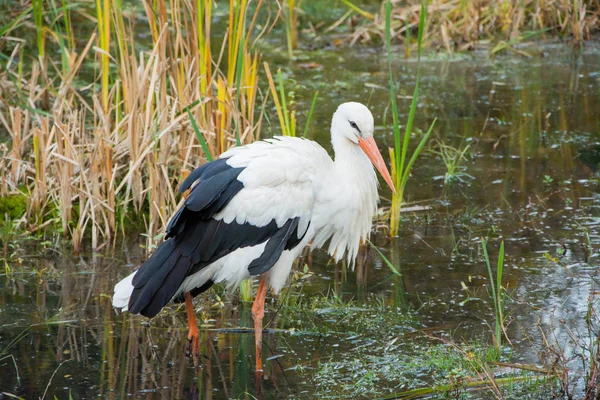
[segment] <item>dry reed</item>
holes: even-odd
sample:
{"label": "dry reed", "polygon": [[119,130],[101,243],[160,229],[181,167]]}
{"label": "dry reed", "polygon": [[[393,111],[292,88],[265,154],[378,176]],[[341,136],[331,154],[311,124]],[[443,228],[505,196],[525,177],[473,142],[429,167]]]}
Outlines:
{"label": "dry reed", "polygon": [[[35,14],[37,27],[39,54],[28,71],[23,72],[22,61],[26,56],[24,48],[17,41],[10,59],[0,71],[0,125],[11,135],[8,145],[0,148],[1,196],[17,193],[27,196],[27,212],[17,223],[17,227],[40,232],[49,227],[71,238],[76,253],[89,238],[92,249],[99,249],[114,240],[117,231],[126,231],[127,224],[143,215],[148,248],[152,248],[180,200],[174,189],[193,168],[233,146],[251,142],[260,136],[263,102],[258,99],[260,56],[252,47],[251,36],[262,1],[257,2],[249,15],[247,0],[229,2],[229,22],[218,54],[211,53],[212,0],[174,0],[143,3],[151,39],[148,49],[140,51],[133,29],[134,19],[123,16],[121,0],[95,0],[97,31],[82,45],[76,46],[74,40],[62,40],[74,36],[71,25],[72,16],[66,7],[54,11],[57,20],[64,21],[68,32],[65,36],[50,18],[40,18],[40,11],[48,12],[49,5],[39,5]],[[58,69],[48,57],[48,45],[60,47],[63,67]],[[94,81],[82,87],[81,82],[92,71]],[[95,59],[98,69],[91,71],[84,69]],[[197,136],[189,119],[193,118],[201,137]],[[81,11],[79,17],[93,18],[88,13]],[[205,144],[209,154],[200,146],[199,139]],[[20,94],[11,98],[6,94]]]}
{"label": "dry reed", "polygon": [[[426,23],[427,29],[424,36],[424,45],[450,52],[472,49],[477,43],[497,42],[506,45],[534,36],[539,37],[554,36],[569,37],[576,43],[590,39],[593,33],[600,31],[600,2],[596,0],[474,0],[431,0],[426,2],[428,19]],[[392,40],[414,46],[413,40],[419,23],[420,0],[393,1],[392,17]],[[346,36],[345,41],[349,43],[366,43],[376,40],[383,43],[385,36],[385,8],[383,4],[380,11],[372,18],[364,17],[365,23],[356,25],[352,20],[347,22],[353,33]]]}

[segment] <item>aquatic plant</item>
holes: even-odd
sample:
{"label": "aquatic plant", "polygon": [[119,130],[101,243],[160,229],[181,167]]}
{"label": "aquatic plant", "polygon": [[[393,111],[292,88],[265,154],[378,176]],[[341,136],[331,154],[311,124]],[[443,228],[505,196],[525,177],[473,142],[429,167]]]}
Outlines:
{"label": "aquatic plant", "polygon": [[[448,398],[470,398],[467,393],[476,392],[487,392],[485,398],[520,398],[518,389],[529,392],[545,383],[547,371],[542,368],[522,364],[496,363],[496,351],[476,342],[460,344],[441,339],[442,343],[429,343],[421,341],[408,345],[394,340],[390,341],[382,340],[371,344],[369,351],[365,351],[360,344],[360,337],[353,336],[353,340],[359,345],[330,360],[321,361],[316,372],[315,383],[320,398],[360,398],[365,397],[387,399]],[[508,373],[495,375],[493,369],[496,364],[512,370]],[[340,376],[351,376],[353,379],[339,379]],[[437,342],[439,338],[429,337]],[[510,396],[512,391],[517,396]]]}
{"label": "aquatic plant", "polygon": [[418,45],[418,54],[417,58],[418,66],[415,86],[404,134],[401,134],[400,129],[396,96],[396,90],[393,75],[391,45],[391,1],[387,0],[386,5],[386,45],[389,74],[390,101],[393,120],[394,148],[390,150],[390,157],[392,161],[391,175],[397,192],[392,194],[392,205],[390,215],[390,236],[397,236],[400,222],[400,215],[404,191],[409,178],[412,166],[421,152],[433,130],[435,120],[411,154],[408,153],[418,99],[420,72],[421,44],[426,20],[426,8],[424,4],[421,5],[421,15],[419,24]]}
{"label": "aquatic plant", "polygon": [[487,249],[487,243],[485,238],[481,238],[481,244],[485,263],[488,271],[492,293],[492,298],[494,306],[494,316],[495,328],[493,334],[493,339],[495,347],[500,350],[502,343],[502,336],[506,337],[506,333],[504,323],[505,319],[504,314],[504,308],[505,290],[502,284],[504,260],[504,241],[502,241],[499,249],[496,272],[495,277],[492,269]]}
{"label": "aquatic plant", "polygon": [[26,209],[27,198],[28,197],[21,193],[13,194],[2,197],[0,197],[0,215],[2,219],[6,216],[7,218],[13,220],[18,218],[22,216]]}
{"label": "aquatic plant", "polygon": [[469,145],[467,145],[463,148],[458,147],[458,148],[447,145],[441,142],[437,142],[437,150],[432,150],[431,152],[440,156],[446,168],[446,172],[444,176],[444,184],[451,184],[455,182],[463,182],[465,178],[474,179],[474,177],[464,171],[463,163],[466,159],[465,155],[469,149]]}

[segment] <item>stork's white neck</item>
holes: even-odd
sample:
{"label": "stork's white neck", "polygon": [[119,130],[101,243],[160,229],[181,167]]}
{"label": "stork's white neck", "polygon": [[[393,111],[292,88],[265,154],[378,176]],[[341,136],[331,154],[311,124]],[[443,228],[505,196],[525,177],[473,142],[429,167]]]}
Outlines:
{"label": "stork's white neck", "polygon": [[332,131],[332,144],[335,156],[334,161],[337,169],[344,175],[344,179],[350,180],[355,184],[360,183],[355,181],[369,180],[377,182],[374,167],[366,155],[358,145],[352,142],[344,136],[337,135]]}
{"label": "stork's white neck", "polygon": [[353,264],[361,242],[368,237],[371,230],[373,216],[377,209],[377,177],[373,166],[366,155],[359,146],[343,136],[332,133],[332,144],[335,152],[334,167],[330,174],[330,190],[335,191],[330,207],[333,226],[332,234],[328,252],[339,260],[346,251],[348,261]]}

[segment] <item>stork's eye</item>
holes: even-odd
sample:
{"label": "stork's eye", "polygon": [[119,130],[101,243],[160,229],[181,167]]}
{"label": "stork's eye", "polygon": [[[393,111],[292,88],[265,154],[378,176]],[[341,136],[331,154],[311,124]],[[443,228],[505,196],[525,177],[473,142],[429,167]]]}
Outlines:
{"label": "stork's eye", "polygon": [[354,121],[349,121],[350,125],[353,129],[356,129],[360,134],[361,132],[357,125]]}

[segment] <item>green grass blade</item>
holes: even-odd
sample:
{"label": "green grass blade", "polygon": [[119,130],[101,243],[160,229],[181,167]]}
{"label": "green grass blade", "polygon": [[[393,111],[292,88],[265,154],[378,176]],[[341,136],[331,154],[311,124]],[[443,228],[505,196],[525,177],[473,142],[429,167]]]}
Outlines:
{"label": "green grass blade", "polygon": [[402,185],[400,186],[404,189],[410,173],[412,166],[418,157],[429,138],[431,134],[437,120],[435,118],[430,127],[419,143],[417,147],[414,151],[403,173],[401,180]]}
{"label": "green grass blade", "polygon": [[418,57],[417,57],[419,64],[420,62],[422,46],[422,41],[423,35],[425,28],[425,24],[427,16],[427,7],[426,7],[424,2],[422,2],[421,5],[421,11],[419,25],[418,34],[418,38],[417,42],[418,46],[417,48],[418,54],[417,52]]}
{"label": "green grass blade", "polygon": [[313,98],[308,116],[306,121],[305,126],[303,133],[303,137],[306,137],[310,123],[316,103],[319,91],[316,91],[313,97]]}
{"label": "green grass blade", "polygon": [[498,259],[497,268],[497,288],[503,287],[502,286],[502,276],[503,272],[504,254],[504,241],[502,241],[500,246]]}
{"label": "green grass blade", "polygon": [[214,160],[212,159],[214,159],[209,149],[205,139],[198,126],[195,119],[191,113],[188,108],[187,112],[189,117],[190,122],[198,140],[204,152],[206,158],[209,162]]}
{"label": "green grass blade", "polygon": [[20,14],[8,24],[5,26],[0,27],[0,37],[4,36],[13,29],[20,24],[23,19],[24,19],[32,12],[33,8],[34,7],[30,6],[24,11]]}
{"label": "green grass blade", "polygon": [[406,126],[404,136],[402,147],[402,151],[398,170],[400,175],[404,175],[404,171],[407,152],[414,119],[415,116],[418,99],[420,76],[420,64],[423,32],[425,27],[425,21],[427,10],[424,3],[421,3],[421,10],[418,30],[417,51],[417,72],[416,81],[410,108],[409,115]]}
{"label": "green grass blade", "polygon": [[[482,246],[484,257],[490,280],[490,284],[492,291],[492,297],[494,305],[495,327],[494,333],[495,337],[494,340],[496,348],[500,348],[501,343],[502,325],[502,316],[500,296],[501,284],[496,288],[497,282],[501,282],[501,275],[497,273],[497,279],[494,279],[485,239],[482,237]],[[502,243],[498,262],[503,261],[503,245]]]}
{"label": "green grass blade", "polygon": [[400,276],[402,275],[379,249],[379,248],[374,245],[371,241],[367,239],[367,241],[377,252],[381,257],[392,272],[396,275]]}
{"label": "green grass blade", "polygon": [[[50,7],[53,13],[52,21],[55,22],[52,27],[56,35],[55,35],[59,45],[62,65],[62,71],[65,76],[69,73],[69,64],[67,56],[70,53],[64,49],[66,49],[66,45],[63,37],[63,33],[60,24],[56,23],[60,18],[60,12],[55,0],[50,0],[49,3],[51,7]],[[63,10],[64,6],[60,9]],[[66,25],[68,21],[66,21],[65,24]]]}
{"label": "green grass blade", "polygon": [[411,135],[413,123],[416,112],[417,101],[418,97],[419,85],[419,72],[417,72],[417,79],[415,85],[408,117],[403,139],[402,146],[396,156],[400,155],[400,159],[398,164],[400,168],[398,169],[402,175],[405,165],[405,161],[409,145],[410,135]]}
{"label": "green grass blade", "polygon": [[44,9],[42,0],[33,0],[32,2],[33,12],[36,29],[37,42],[38,48],[38,52],[39,56],[44,57],[45,53],[44,36],[44,31],[43,19]]}
{"label": "green grass blade", "polygon": [[369,12],[360,8],[348,0],[338,0],[352,10],[364,17],[368,19],[373,20],[375,19],[373,15]]}
{"label": "green grass blade", "polygon": [[279,94],[281,99],[282,111],[284,119],[285,125],[283,135],[286,136],[293,136],[292,128],[290,124],[290,119],[288,113],[287,106],[287,102],[283,85],[283,77],[280,68],[277,72],[278,83],[279,89]]}
{"label": "green grass blade", "polygon": [[395,182],[396,188],[399,188],[400,184],[399,177],[402,175],[401,170],[398,169],[399,165],[399,158],[401,142],[400,139],[400,133],[398,112],[396,99],[395,86],[393,78],[392,60],[391,51],[391,0],[386,1],[386,12],[385,27],[386,31],[385,40],[385,44],[388,60],[390,99],[391,109],[393,121],[394,142],[396,154],[396,160],[397,182]]}
{"label": "green grass blade", "polygon": [[40,109],[34,108],[30,106],[27,104],[22,104],[22,107],[34,113],[47,117],[53,117],[53,115],[51,113],[44,111]]}
{"label": "green grass blade", "polygon": [[63,18],[65,26],[65,34],[68,39],[72,39],[71,22],[69,12],[68,1],[64,0],[62,0],[61,4],[62,8]]}
{"label": "green grass blade", "polygon": [[184,113],[188,112],[197,105],[200,104],[201,100],[199,99],[200,100],[196,100],[188,105],[189,106],[184,107],[181,111],[176,113],[175,116],[177,117]]}
{"label": "green grass blade", "polygon": [[494,305],[497,310],[497,302],[496,291],[494,283],[495,280],[493,276],[493,272],[491,268],[491,265],[487,249],[487,244],[485,238],[480,239],[482,243],[482,247],[484,258],[488,272],[490,280],[490,285],[492,290]]}
{"label": "green grass blade", "polygon": [[502,286],[503,269],[504,259],[504,241],[502,241],[500,246],[498,258],[496,277],[496,285],[497,293],[498,299],[497,297],[498,311],[498,324],[502,325],[504,320],[503,315]]}

